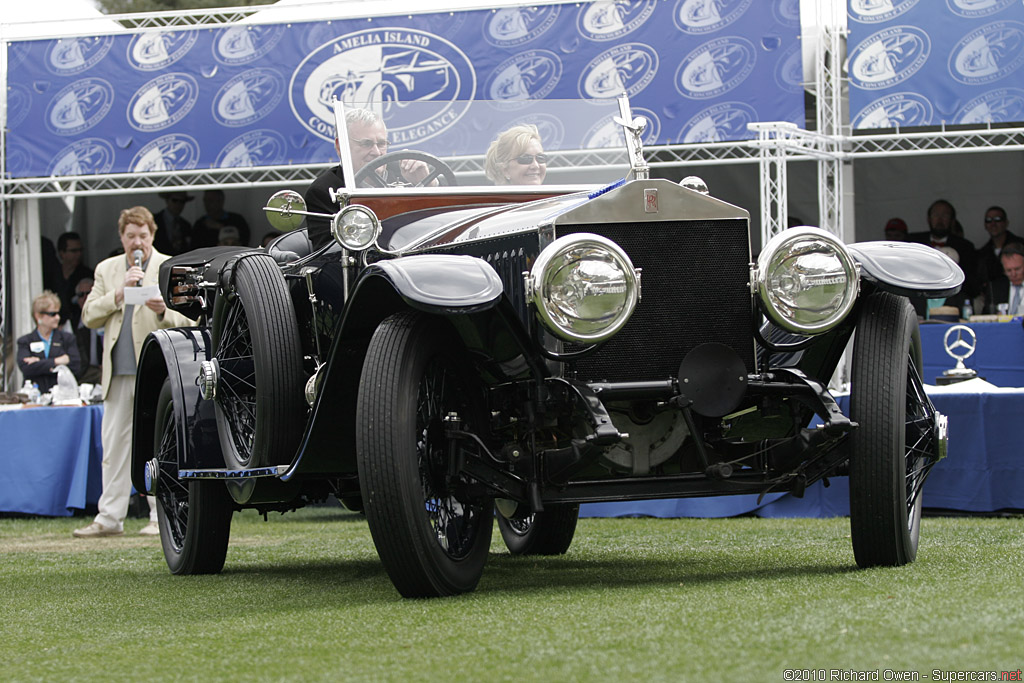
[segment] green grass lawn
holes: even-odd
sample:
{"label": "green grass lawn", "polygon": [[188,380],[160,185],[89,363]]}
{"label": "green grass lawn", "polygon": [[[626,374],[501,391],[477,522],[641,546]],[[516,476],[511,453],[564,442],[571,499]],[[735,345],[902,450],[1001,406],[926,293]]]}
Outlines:
{"label": "green grass lawn", "polygon": [[9,680],[459,680],[602,680],[783,681],[785,669],[849,669],[913,671],[1017,671],[1024,663],[1021,630],[1024,607],[1024,518],[925,518],[918,561],[903,568],[855,570],[847,519],[816,520],[584,519],[567,556],[552,558],[509,557],[496,531],[484,576],[476,592],[455,598],[411,601],[400,598],[380,566],[364,519],[337,508],[312,508],[264,520],[251,510],[235,515],[225,571],[213,577],[174,577],[167,572],[157,539],[134,535],[144,521],[131,519],[125,537],[85,540],[70,537],[84,519],[0,519],[0,679]]}

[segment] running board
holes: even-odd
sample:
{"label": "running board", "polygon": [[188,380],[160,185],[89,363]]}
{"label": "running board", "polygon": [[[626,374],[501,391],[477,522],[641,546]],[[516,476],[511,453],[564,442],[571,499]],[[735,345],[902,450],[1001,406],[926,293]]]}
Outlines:
{"label": "running board", "polygon": [[236,470],[223,468],[213,469],[203,469],[179,470],[178,479],[247,479],[267,477],[280,477],[289,469],[288,464],[275,466]]}

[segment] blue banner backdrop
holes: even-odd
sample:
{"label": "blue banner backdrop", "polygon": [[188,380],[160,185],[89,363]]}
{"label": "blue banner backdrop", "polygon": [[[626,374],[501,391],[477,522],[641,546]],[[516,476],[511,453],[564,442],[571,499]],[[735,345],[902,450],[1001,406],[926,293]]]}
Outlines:
{"label": "blue banner backdrop", "polygon": [[[7,170],[9,177],[63,176],[327,162],[335,159],[329,101],[335,95],[346,101],[416,102],[419,118],[409,121],[395,105],[385,117],[396,148],[415,147],[446,155],[482,152],[495,132],[472,125],[472,102],[499,100],[507,123],[529,120],[532,99],[609,98],[627,91],[635,108],[651,118],[648,144],[748,139],[747,122],[777,120],[804,124],[798,0],[603,0],[592,2],[286,24],[239,24],[228,27],[153,30],[139,33],[17,42],[9,44]],[[567,149],[614,145],[619,131],[607,121],[582,122],[535,119]]]}
{"label": "blue banner backdrop", "polygon": [[908,127],[948,124],[980,124],[1024,121],[1024,2],[1016,0],[848,0],[850,34],[848,58],[852,126],[856,129]]}

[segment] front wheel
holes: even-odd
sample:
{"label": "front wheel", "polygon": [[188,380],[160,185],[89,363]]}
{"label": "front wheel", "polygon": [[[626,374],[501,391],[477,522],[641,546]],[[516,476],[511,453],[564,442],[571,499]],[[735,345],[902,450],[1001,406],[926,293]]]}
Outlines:
{"label": "front wheel", "polygon": [[483,422],[475,413],[483,398],[456,351],[461,346],[444,319],[406,311],[383,321],[373,335],[362,372],[357,405],[357,451],[360,486],[369,528],[382,563],[396,588],[404,597],[435,597],[472,591],[479,581],[489,548],[493,518],[493,502],[481,495],[481,487],[459,472],[459,460],[472,456],[473,441],[448,438],[448,428],[457,419],[462,431],[472,431]]}
{"label": "front wheel", "polygon": [[497,515],[498,526],[506,546],[512,555],[560,555],[566,553],[573,539],[577,524],[579,509],[579,504],[565,504],[563,505],[547,505],[543,511],[520,518],[516,517],[505,517],[499,510]]}
{"label": "front wheel", "polygon": [[157,402],[154,450],[158,465],[156,500],[162,548],[170,571],[178,575],[207,574],[219,573],[223,567],[228,546],[233,509],[231,499],[223,483],[212,481],[181,481],[178,477],[178,426],[169,380],[165,380]]}
{"label": "front wheel", "polygon": [[925,393],[919,370],[921,366],[920,336],[916,314],[906,298],[886,293],[870,295],[863,303],[855,337],[851,381],[851,418],[860,425],[851,437],[850,476],[851,535],[856,562],[860,567],[905,565],[915,559],[919,543],[923,482],[928,469],[937,458],[936,413]]}

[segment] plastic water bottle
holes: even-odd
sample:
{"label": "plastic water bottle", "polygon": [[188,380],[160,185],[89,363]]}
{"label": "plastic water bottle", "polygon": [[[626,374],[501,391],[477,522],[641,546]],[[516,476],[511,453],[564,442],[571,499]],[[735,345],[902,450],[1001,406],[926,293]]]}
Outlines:
{"label": "plastic water bottle", "polygon": [[973,307],[972,303],[970,299],[966,299],[963,305],[962,312],[962,319],[968,322],[973,314]]}

